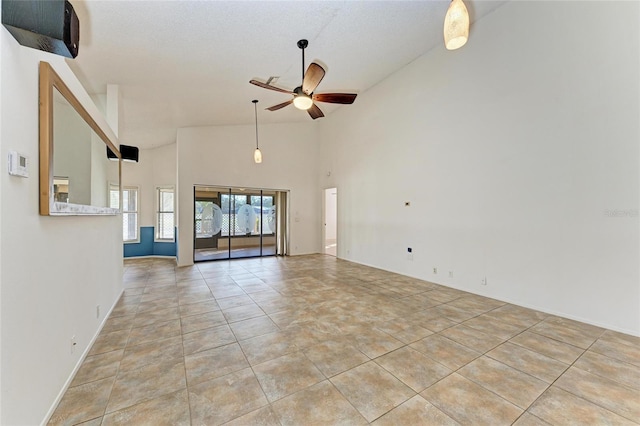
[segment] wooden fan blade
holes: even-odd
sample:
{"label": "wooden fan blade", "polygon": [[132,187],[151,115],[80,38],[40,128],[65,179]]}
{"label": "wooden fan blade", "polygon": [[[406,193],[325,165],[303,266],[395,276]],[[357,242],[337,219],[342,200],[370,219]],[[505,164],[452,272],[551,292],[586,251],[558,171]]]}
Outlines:
{"label": "wooden fan blade", "polygon": [[331,103],[344,104],[352,104],[357,96],[357,94],[339,93],[325,93],[321,94],[314,94],[311,98],[315,101]]}
{"label": "wooden fan blade", "polygon": [[324,117],[324,115],[322,111],[316,106],[318,105],[313,104],[307,111],[311,117],[314,120],[318,118]]}
{"label": "wooden fan blade", "polygon": [[312,93],[316,88],[319,84],[323,78],[325,74],[325,70],[321,66],[316,63],[312,62],[307,69],[304,76],[302,86],[302,91],[308,95]]}
{"label": "wooden fan blade", "polygon": [[290,100],[289,100],[280,104],[275,105],[266,109],[270,111],[274,111],[278,110],[287,106],[293,102],[293,99],[292,99]]}
{"label": "wooden fan blade", "polygon": [[279,88],[253,79],[254,80],[250,80],[250,83],[263,88],[280,92],[285,93],[292,93],[291,91]]}

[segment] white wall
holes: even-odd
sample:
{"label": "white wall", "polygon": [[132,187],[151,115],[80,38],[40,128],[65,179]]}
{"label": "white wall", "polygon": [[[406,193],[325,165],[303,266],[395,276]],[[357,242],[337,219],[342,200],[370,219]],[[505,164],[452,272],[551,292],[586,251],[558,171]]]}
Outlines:
{"label": "white wall", "polygon": [[297,124],[259,125],[260,145],[264,161],[260,164],[253,163],[253,153],[255,146],[255,126],[230,126],[183,128],[178,130],[177,142],[178,168],[178,261],[179,265],[193,264],[193,185],[230,186],[290,190],[289,200],[290,222],[290,254],[318,253],[320,246],[321,195],[318,190],[317,167],[317,136],[315,123],[301,123]]}
{"label": "white wall", "polygon": [[[97,110],[66,64],[63,58],[20,46],[2,26],[0,32],[1,79],[0,158],[7,159],[7,150],[16,150],[30,157],[29,178],[9,177],[5,160],[0,162],[0,253],[0,318],[2,343],[0,357],[0,425],[35,425],[44,421],[59,395],[122,289],[122,241],[120,216],[90,217],[45,217],[39,215],[38,160],[38,61],[48,60],[90,113],[97,114]],[[74,334],[77,340],[76,350],[72,354],[70,340]],[[96,305],[101,305],[101,315],[96,319]],[[105,125],[104,120],[96,116],[98,123]]]}
{"label": "white wall", "polygon": [[138,163],[127,162],[123,162],[122,166],[122,179],[123,185],[139,187],[139,226],[143,227],[150,226],[155,226],[156,199],[155,192],[156,187],[161,186],[175,186],[176,182],[176,144],[172,144],[156,148],[140,150]]}
{"label": "white wall", "polygon": [[[321,165],[319,172],[321,188],[338,186],[339,257],[379,267],[633,334],[640,335],[639,220],[639,39],[637,2],[510,2],[474,25],[467,46],[450,53],[440,46],[361,95],[353,106],[341,108],[320,124]],[[407,247],[413,247],[414,261],[407,260]],[[617,210],[624,217],[612,217],[607,212]],[[485,275],[489,285],[480,285]]]}

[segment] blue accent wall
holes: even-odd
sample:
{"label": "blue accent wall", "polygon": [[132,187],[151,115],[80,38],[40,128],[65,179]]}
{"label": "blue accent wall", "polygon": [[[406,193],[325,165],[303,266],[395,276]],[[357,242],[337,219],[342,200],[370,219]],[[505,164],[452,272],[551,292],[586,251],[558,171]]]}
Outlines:
{"label": "blue accent wall", "polygon": [[152,227],[140,227],[140,243],[124,243],[124,257],[149,256],[157,255],[158,256],[176,256],[177,250],[177,242],[154,242],[154,236],[155,228],[151,226]]}

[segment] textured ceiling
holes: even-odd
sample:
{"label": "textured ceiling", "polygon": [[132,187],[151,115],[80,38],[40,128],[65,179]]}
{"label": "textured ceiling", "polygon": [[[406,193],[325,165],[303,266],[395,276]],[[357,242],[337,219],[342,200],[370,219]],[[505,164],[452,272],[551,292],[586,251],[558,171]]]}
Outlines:
{"label": "textured ceiling", "polygon": [[[259,99],[259,123],[312,121],[307,113],[290,106],[275,112],[263,111],[266,107],[289,100],[288,95],[259,88],[249,84],[250,79],[266,80],[271,76],[278,76],[277,86],[290,90],[300,84],[302,71],[301,52],[295,43],[301,38],[309,39],[309,47],[305,50],[306,62],[316,61],[325,66],[327,73],[316,93],[344,91],[361,93],[431,49],[444,49],[441,30],[449,1],[286,1],[71,1],[80,19],[81,32],[79,56],[68,63],[91,94],[105,93],[107,84],[119,84],[121,97],[120,143],[147,148],[174,143],[178,127],[249,124],[254,122],[252,99]],[[501,5],[504,1],[475,1],[466,1],[471,17],[473,38],[473,22]],[[331,120],[330,114],[336,108],[350,107],[319,103],[326,116],[319,120]]]}

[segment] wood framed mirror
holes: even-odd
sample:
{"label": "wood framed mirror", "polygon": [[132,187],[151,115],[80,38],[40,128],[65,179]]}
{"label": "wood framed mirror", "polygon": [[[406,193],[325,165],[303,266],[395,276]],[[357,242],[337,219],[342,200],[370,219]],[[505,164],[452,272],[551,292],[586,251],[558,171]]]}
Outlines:
{"label": "wood framed mirror", "polygon": [[[115,215],[121,212],[121,156],[116,138],[111,130],[101,128],[47,61],[39,63],[39,130],[40,214],[51,216],[86,215]],[[110,161],[107,157],[107,147],[117,156],[116,161]]]}

